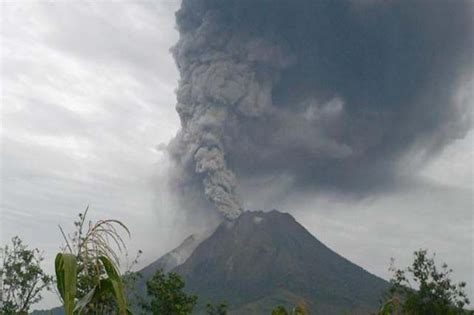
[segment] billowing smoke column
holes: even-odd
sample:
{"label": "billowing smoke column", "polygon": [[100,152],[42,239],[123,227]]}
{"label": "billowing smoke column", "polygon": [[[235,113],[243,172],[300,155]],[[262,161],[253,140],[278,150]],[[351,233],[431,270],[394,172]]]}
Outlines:
{"label": "billowing smoke column", "polygon": [[177,94],[177,109],[183,127],[167,148],[176,165],[173,181],[185,198],[203,193],[228,220],[237,217],[243,209],[236,190],[236,177],[243,179],[282,173],[291,176],[294,188],[310,187],[348,191],[371,191],[395,179],[400,158],[409,151],[416,150],[430,156],[455,139],[463,136],[472,127],[472,116],[467,104],[455,98],[461,86],[472,79],[473,30],[471,1],[401,1],[225,0],[184,0],[176,16],[180,38],[173,51],[181,77]]}

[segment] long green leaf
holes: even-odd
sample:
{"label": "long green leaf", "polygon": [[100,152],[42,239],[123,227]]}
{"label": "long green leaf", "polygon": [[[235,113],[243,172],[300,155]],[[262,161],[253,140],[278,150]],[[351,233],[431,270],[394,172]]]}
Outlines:
{"label": "long green leaf", "polygon": [[76,303],[74,310],[74,314],[81,314],[81,313],[86,306],[91,302],[96,292],[97,287],[94,287],[93,289],[88,292],[85,296]]}
{"label": "long green leaf", "polygon": [[55,260],[55,270],[57,281],[57,287],[60,294],[63,300],[65,313],[67,315],[73,315],[74,308],[75,302],[76,291],[77,273],[77,264],[75,255],[64,253],[58,253]]}
{"label": "long green leaf", "polygon": [[127,315],[127,305],[124,288],[121,276],[116,269],[113,264],[108,258],[104,256],[100,256],[99,258],[101,261],[108,276],[108,280],[110,281],[110,287],[111,292],[115,298],[119,309],[119,314],[123,315]]}

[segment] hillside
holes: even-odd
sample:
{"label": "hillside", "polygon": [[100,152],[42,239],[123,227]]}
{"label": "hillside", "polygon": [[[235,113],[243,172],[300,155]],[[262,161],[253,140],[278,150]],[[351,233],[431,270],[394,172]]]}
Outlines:
{"label": "hillside", "polygon": [[[311,314],[367,314],[377,308],[381,294],[389,287],[387,282],[369,273],[328,248],[311,234],[290,215],[273,210],[269,212],[257,211],[253,212],[247,211],[234,221],[224,221],[206,240],[193,235],[184,240],[182,244],[141,270],[145,280],[139,282],[137,289],[144,294],[146,280],[158,269],[177,272],[185,279],[187,292],[198,295],[200,301],[195,313],[201,314],[207,302],[217,303],[227,301],[231,315],[271,314],[271,309],[278,305],[291,307],[300,302],[305,302]],[[62,314],[62,309],[53,309],[53,314]],[[33,314],[51,314],[47,311],[37,311]]]}
{"label": "hillside", "polygon": [[376,308],[382,293],[388,286],[387,282],[373,275],[334,252],[319,241],[289,215],[274,210],[270,212],[245,212],[235,221],[222,223],[210,237],[200,244],[184,263],[173,270],[184,277],[188,291],[198,295],[201,303],[227,301],[232,314],[269,314],[273,306],[281,304],[291,306],[304,300],[312,314],[364,314]]}

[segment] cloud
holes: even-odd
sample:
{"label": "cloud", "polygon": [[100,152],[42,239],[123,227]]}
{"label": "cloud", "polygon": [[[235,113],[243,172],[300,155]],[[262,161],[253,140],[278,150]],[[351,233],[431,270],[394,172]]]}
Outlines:
{"label": "cloud", "polygon": [[[2,104],[1,109],[1,181],[0,216],[1,244],[6,243],[13,235],[19,235],[31,246],[45,251],[44,267],[51,273],[54,257],[62,241],[55,225],[61,224],[68,230],[72,228],[72,219],[90,203],[92,219],[110,217],[124,220],[132,232],[131,253],[139,248],[144,250],[143,263],[150,262],[182,239],[184,232],[175,230],[179,215],[166,193],[165,176],[166,158],[154,149],[157,144],[168,141],[177,132],[178,120],[174,109],[175,99],[174,91],[178,76],[169,49],[177,39],[173,14],[177,4],[121,3],[84,1],[80,3],[18,2],[2,2],[1,55]],[[38,307],[46,307],[58,304],[56,296],[50,296]]]}
{"label": "cloud", "polygon": [[295,217],[312,233],[331,248],[357,264],[382,277],[388,279],[392,276],[388,269],[391,258],[395,258],[396,267],[406,267],[413,261],[412,253],[422,247],[437,253],[436,262],[440,264],[444,262],[454,269],[453,280],[467,282],[467,293],[471,300],[474,295],[474,282],[473,271],[474,259],[471,254],[473,246],[472,236],[474,232],[472,222],[473,190],[433,183],[420,179],[416,184],[407,184],[405,188],[372,198],[365,198],[355,202],[352,198],[345,199],[338,196],[322,195],[316,196],[307,194],[287,199],[279,205],[290,208],[296,203],[299,209],[294,212]]}
{"label": "cloud", "polygon": [[458,271],[456,278],[472,281],[472,258],[464,254],[472,249],[472,164],[466,156],[472,156],[473,95],[470,91],[473,78],[473,46],[472,3],[466,0],[453,3],[434,2],[360,1],[345,2],[297,0],[288,2],[184,0],[176,16],[180,38],[173,51],[181,76],[177,96],[177,108],[181,121],[181,130],[167,148],[176,165],[174,180],[190,216],[215,215],[213,211],[202,211],[213,207],[229,217],[208,192],[206,179],[215,175],[213,167],[201,173],[202,150],[214,151],[208,161],[219,165],[216,169],[236,176],[226,191],[229,199],[240,199],[246,209],[277,209],[291,212],[317,236],[343,254],[372,271],[385,276],[390,256],[400,259],[406,266],[412,252],[420,247],[427,247],[436,251]]}
{"label": "cloud", "polygon": [[[469,109],[470,103],[458,99],[459,91],[472,80],[472,6],[470,1],[459,1],[454,4],[436,3],[371,2],[363,3],[323,1],[295,1],[269,5],[269,2],[235,1],[223,3],[208,0],[184,1],[176,16],[181,39],[173,50],[181,75],[177,109],[181,119],[182,128],[168,150],[178,166],[182,186],[199,185],[194,190],[209,191],[207,177],[216,175],[216,170],[196,173],[194,165],[200,163],[199,149],[215,150],[222,160],[220,170],[233,174],[240,182],[283,173],[290,177],[295,191],[307,189],[335,191],[365,195],[396,186],[399,178],[409,176],[403,164],[407,155],[419,156],[417,168],[441,152],[446,145],[465,136],[472,126],[472,113]],[[229,201],[238,198],[235,181],[230,181],[224,190]],[[222,208],[212,195],[206,193],[207,198],[225,215],[230,211]],[[198,188],[202,180],[205,187]]]}

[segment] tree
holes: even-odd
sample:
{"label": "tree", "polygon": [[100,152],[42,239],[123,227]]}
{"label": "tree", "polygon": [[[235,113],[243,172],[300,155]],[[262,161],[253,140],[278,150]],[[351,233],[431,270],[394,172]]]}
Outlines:
{"label": "tree", "polygon": [[149,298],[149,302],[143,302],[141,306],[145,311],[153,314],[182,315],[191,314],[197,302],[197,297],[193,295],[189,295],[184,292],[185,283],[179,275],[172,272],[165,275],[162,270],[158,270],[146,284],[147,294]]}
{"label": "tree", "polygon": [[226,315],[227,313],[227,303],[223,302],[217,305],[214,305],[210,303],[207,303],[206,306],[206,314],[211,315]]}
{"label": "tree", "polygon": [[437,267],[434,260],[435,255],[428,257],[426,250],[419,250],[414,252],[414,260],[412,264],[404,270],[396,269],[393,264],[393,259],[389,270],[393,272],[393,276],[388,294],[389,298],[382,308],[380,314],[389,314],[426,315],[446,315],[473,314],[463,309],[463,308],[469,301],[464,290],[467,283],[463,282],[456,284],[449,278],[453,269],[449,269],[447,264],[443,264],[440,271]]}
{"label": "tree", "polygon": [[50,290],[53,278],[45,273],[41,267],[41,263],[44,259],[37,248],[30,250],[22,241],[19,237],[16,236],[11,239],[12,244],[11,247],[6,244],[2,250],[3,252],[2,268],[0,270],[0,277],[3,281],[3,297],[3,305],[0,309],[0,313],[11,314],[27,314],[32,304],[39,302],[42,298],[41,292],[45,289]]}

